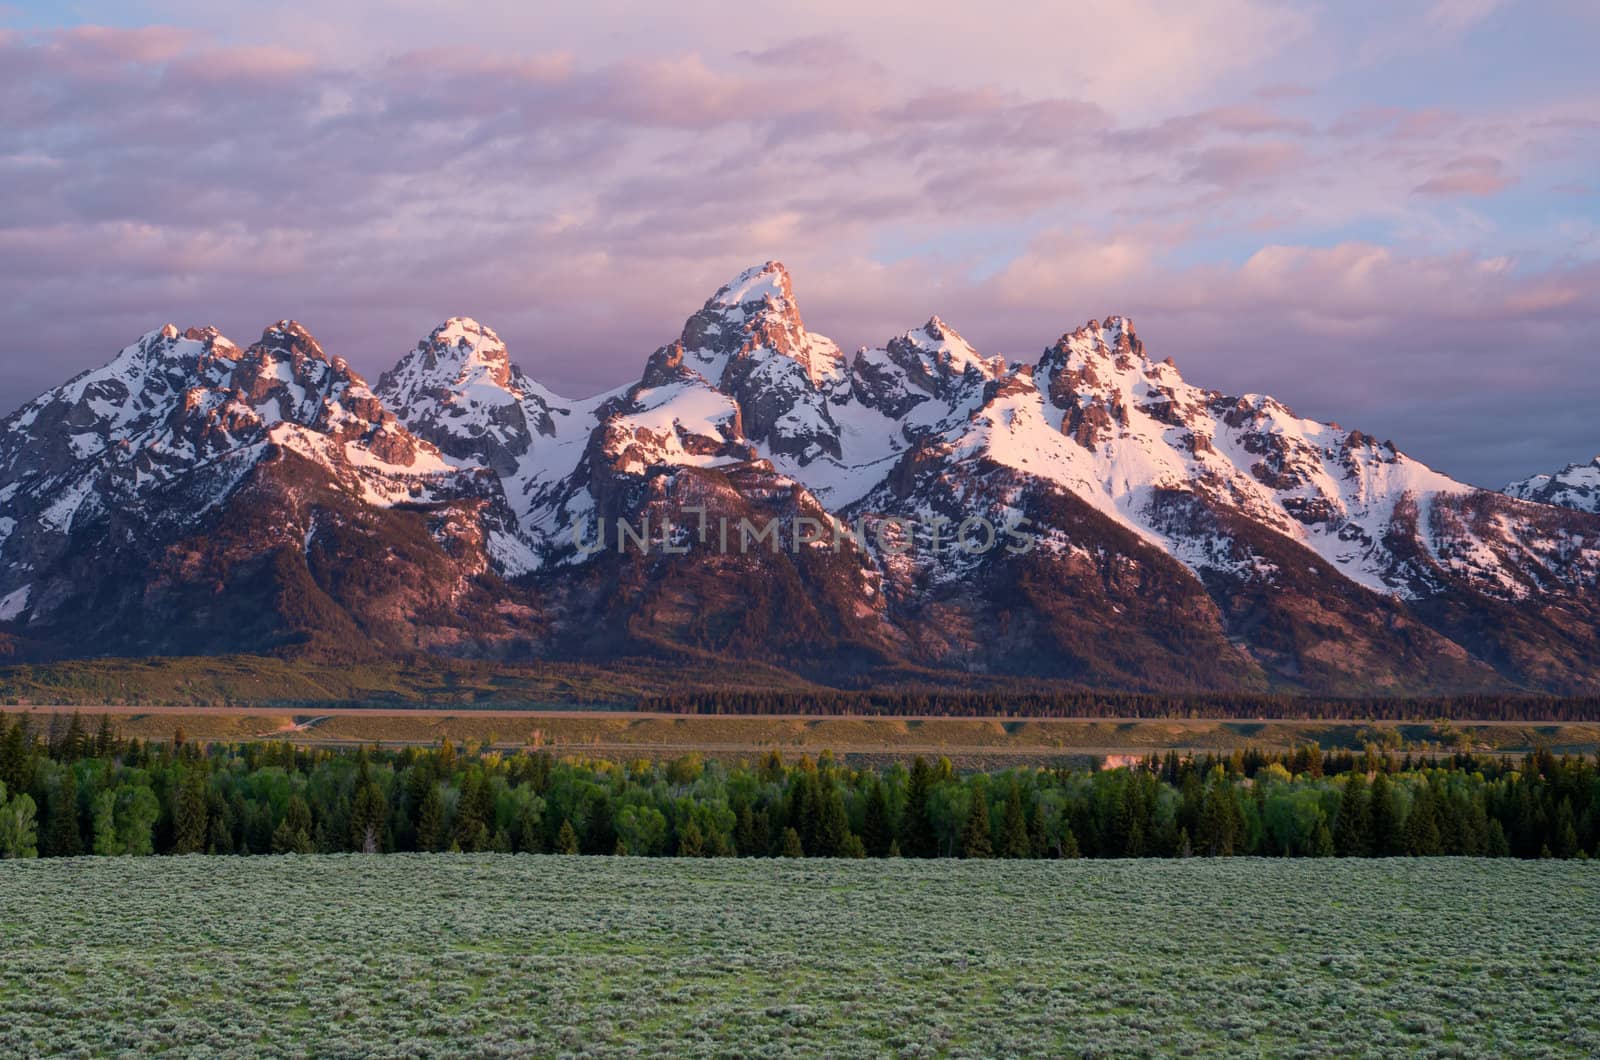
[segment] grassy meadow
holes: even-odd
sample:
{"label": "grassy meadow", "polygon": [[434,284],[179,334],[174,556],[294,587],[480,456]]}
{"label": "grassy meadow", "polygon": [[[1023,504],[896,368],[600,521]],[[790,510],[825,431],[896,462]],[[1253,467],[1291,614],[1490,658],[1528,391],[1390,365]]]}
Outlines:
{"label": "grassy meadow", "polygon": [[85,858],[0,862],[0,1053],[7,1055],[457,1055],[862,1055],[945,1056],[1264,1055],[1579,1056],[1600,1053],[1600,868],[1593,863],[1453,859],[936,862],[411,854],[256,857]]}

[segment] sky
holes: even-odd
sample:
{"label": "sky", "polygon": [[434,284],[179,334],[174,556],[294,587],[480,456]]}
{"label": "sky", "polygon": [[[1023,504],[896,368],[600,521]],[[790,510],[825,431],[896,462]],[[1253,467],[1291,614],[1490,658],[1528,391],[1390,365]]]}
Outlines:
{"label": "sky", "polygon": [[762,4],[292,0],[256,5],[184,0],[0,3],[0,411],[8,411],[165,323],[215,326],[244,344],[280,317],[301,320],[327,348],[373,378],[448,316],[471,315],[499,330],[520,365],[556,392],[577,396],[626,384],[718,286],[749,265],[776,258],[789,266],[806,325],[849,349],[881,343],[938,313],[984,352],[1027,360],[1091,316],[1130,315],[1153,356],[1172,356],[1189,382],[1231,393],[1270,393],[1305,415],[1360,428],[1457,477],[1488,487],[1600,454],[1600,8],[1590,0],[1103,0],[969,4],[861,0]]}

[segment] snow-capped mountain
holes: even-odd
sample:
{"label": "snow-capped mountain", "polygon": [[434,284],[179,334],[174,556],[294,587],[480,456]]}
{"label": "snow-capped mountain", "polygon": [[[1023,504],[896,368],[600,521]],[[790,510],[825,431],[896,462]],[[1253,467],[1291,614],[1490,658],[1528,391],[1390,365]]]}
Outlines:
{"label": "snow-capped mountain", "polygon": [[379,379],[376,394],[417,436],[435,444],[450,464],[464,468],[486,468],[498,477],[515,519],[516,536],[495,541],[502,574],[517,575],[536,569],[541,563],[540,546],[550,528],[539,521],[549,496],[575,468],[595,423],[595,410],[613,395],[575,401],[560,398],[541,386],[511,362],[505,345],[492,329],[468,317],[455,317],[440,325]]}
{"label": "snow-capped mountain", "polygon": [[[1147,352],[1131,321],[1114,316],[1071,330],[1030,359],[983,354],[940,317],[850,356],[804,326],[789,273],[771,261],[724,284],[644,366],[637,383],[587,400],[562,399],[526,376],[490,327],[463,316],[444,321],[370,388],[294,323],[281,322],[245,351],[211,331],[153,331],[112,361],[18,410],[0,429],[0,618],[21,654],[83,651],[62,641],[110,561],[133,573],[107,613],[196,605],[211,615],[245,570],[260,619],[234,631],[177,620],[165,642],[257,651],[345,629],[364,645],[521,657],[669,654],[760,659],[825,680],[887,671],[1030,674],[1122,687],[1414,691],[1600,688],[1600,519],[1591,513],[1600,463],[1488,493],[1448,478],[1383,440],[1297,416],[1271,397],[1204,390]],[[739,521],[778,524],[786,548],[727,541]],[[655,547],[618,547],[617,520],[639,529]],[[1005,539],[976,550],[966,536],[982,519]]]}
{"label": "snow-capped mountain", "polygon": [[[239,630],[195,628],[197,622],[235,609],[259,591],[281,599],[301,572],[326,560],[344,585],[318,588],[304,621],[280,614],[266,640],[295,638],[327,620],[334,599],[364,583],[377,608],[389,575],[373,577],[364,567],[402,568],[416,513],[428,510],[438,525],[427,547],[449,540],[458,581],[486,571],[516,536],[496,477],[482,468],[456,466],[401,424],[342,358],[330,358],[298,322],[280,321],[244,350],[211,328],[181,332],[171,324],[144,336],[107,363],[35,399],[0,424],[0,613],[25,634],[75,637],[69,644],[43,644],[41,651],[97,654],[144,646],[227,644]],[[150,620],[167,607],[192,609],[171,626]],[[222,590],[242,577],[258,583],[227,598]],[[241,630],[258,632],[260,613],[241,621]],[[388,538],[387,552],[368,552],[373,541]]]}
{"label": "snow-capped mountain", "polygon": [[1570,464],[1555,474],[1541,474],[1507,485],[1503,492],[1512,497],[1594,513],[1600,513],[1600,456],[1585,464]]}

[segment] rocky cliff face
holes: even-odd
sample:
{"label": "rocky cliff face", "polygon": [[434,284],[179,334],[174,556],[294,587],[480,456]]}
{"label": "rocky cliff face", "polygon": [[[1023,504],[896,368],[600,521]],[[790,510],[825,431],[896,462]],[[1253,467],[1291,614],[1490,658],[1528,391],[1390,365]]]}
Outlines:
{"label": "rocky cliff face", "polygon": [[[637,383],[583,402],[558,398],[519,370],[491,328],[465,317],[445,321],[370,388],[294,323],[282,321],[244,351],[211,330],[151,332],[112,361],[19,409],[0,430],[0,619],[19,655],[109,651],[221,651],[353,642],[374,653],[428,650],[522,658],[660,653],[761,660],[823,678],[879,673],[1030,674],[1119,688],[1425,692],[1515,688],[1600,689],[1600,524],[1590,500],[1600,467],[1572,468],[1491,494],[1449,479],[1384,440],[1299,417],[1270,397],[1203,390],[1147,351],[1131,320],[1111,316],[1068,331],[1032,359],[984,356],[939,317],[851,356],[804,327],[788,272],[770,261],[724,284],[643,367]],[[141,612],[163,614],[160,633],[112,632]],[[93,650],[81,640],[89,601],[100,620]]]}

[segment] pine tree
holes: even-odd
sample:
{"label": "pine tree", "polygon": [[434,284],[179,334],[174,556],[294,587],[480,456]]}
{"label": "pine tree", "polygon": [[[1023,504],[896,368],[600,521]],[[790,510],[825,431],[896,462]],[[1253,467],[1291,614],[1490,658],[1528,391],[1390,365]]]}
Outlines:
{"label": "pine tree", "polygon": [[866,804],[863,821],[862,846],[869,857],[886,857],[895,840],[889,819],[890,813],[884,785],[880,779],[874,777],[871,782]]}
{"label": "pine tree", "polygon": [[1503,826],[1498,818],[1491,818],[1487,827],[1485,848],[1487,857],[1502,858],[1511,856],[1512,851]]}
{"label": "pine tree", "polygon": [[1418,786],[1410,812],[1403,828],[1405,852],[1413,856],[1435,856],[1441,853],[1441,838],[1434,795],[1430,785],[1423,783]]}
{"label": "pine tree", "polygon": [[528,853],[540,853],[544,845],[538,818],[532,807],[525,807],[519,815],[517,824],[516,847],[519,852]]}
{"label": "pine tree", "polygon": [[382,789],[374,780],[369,779],[357,787],[351,810],[351,825],[350,848],[358,852],[377,853],[383,849],[388,813],[388,805]]}
{"label": "pine tree", "polygon": [[804,852],[799,834],[793,827],[789,827],[784,830],[781,848],[781,856],[788,858],[799,858],[804,856]]}
{"label": "pine tree", "polygon": [[566,855],[577,855],[579,850],[577,835],[569,819],[564,819],[557,835],[556,844],[556,853]]}
{"label": "pine tree", "polygon": [[832,780],[824,781],[825,791],[819,796],[820,810],[817,831],[815,854],[824,857],[837,857],[846,856],[846,849],[851,836],[842,794]]}
{"label": "pine tree", "polygon": [[72,762],[88,755],[91,750],[90,738],[83,725],[81,716],[78,711],[73,711],[63,743],[63,761]]}
{"label": "pine tree", "polygon": [[416,846],[419,851],[435,851],[440,849],[444,836],[444,806],[441,792],[438,783],[429,783],[418,810],[415,826]]}
{"label": "pine tree", "polygon": [[1238,806],[1233,797],[1231,782],[1218,778],[1209,785],[1202,806],[1198,835],[1200,852],[1208,856],[1233,856],[1243,837],[1243,823]]}
{"label": "pine tree", "polygon": [[928,858],[937,855],[938,842],[929,811],[928,802],[933,786],[933,774],[927,762],[920,755],[912,763],[907,790],[907,802],[901,822],[900,849],[905,857]]}
{"label": "pine tree", "polygon": [[295,794],[290,799],[285,815],[272,835],[271,848],[274,854],[294,853],[299,854],[310,854],[315,848],[311,837],[312,819],[309,807],[301,796]]}
{"label": "pine tree", "polygon": [[1081,857],[1081,853],[1078,841],[1074,831],[1069,827],[1065,827],[1061,843],[1061,858],[1066,859],[1077,859]]}
{"label": "pine tree", "polygon": [[1050,856],[1050,849],[1045,822],[1045,813],[1041,802],[1036,799],[1029,813],[1028,835],[1029,833],[1030,855],[1034,858],[1045,858]]}
{"label": "pine tree", "polygon": [[204,852],[209,833],[208,806],[206,777],[202,767],[196,764],[185,770],[173,804],[173,853],[180,855]]}
{"label": "pine tree", "polygon": [[467,852],[486,850],[490,842],[489,821],[492,814],[492,794],[482,768],[473,767],[466,770],[457,807],[457,815],[451,838],[454,845]]}
{"label": "pine tree", "polygon": [[707,848],[705,836],[694,816],[689,816],[678,830],[678,844],[676,855],[680,857],[703,857],[707,855]]}
{"label": "pine tree", "polygon": [[108,714],[102,714],[96,736],[94,740],[94,756],[101,758],[111,757],[116,748],[116,739]]}
{"label": "pine tree", "polygon": [[962,834],[962,856],[966,858],[982,859],[993,857],[988,805],[982,785],[973,787],[970,810]]}
{"label": "pine tree", "polygon": [[737,855],[744,857],[755,856],[760,853],[765,853],[757,845],[755,837],[754,816],[748,802],[741,802],[736,813],[734,840]]}
{"label": "pine tree", "polygon": [[1020,784],[1014,777],[1008,792],[999,835],[998,856],[1011,859],[1028,858],[1031,853],[1031,843],[1028,834]]}
{"label": "pine tree", "polygon": [[78,817],[77,785],[74,770],[69,765],[61,771],[60,780],[48,797],[48,818],[42,845],[47,856],[68,857],[82,854],[82,839]]}
{"label": "pine tree", "polygon": [[1392,785],[1387,774],[1380,771],[1372,784],[1370,801],[1371,811],[1371,844],[1374,855],[1381,857],[1390,857],[1403,853],[1403,837]]}
{"label": "pine tree", "polygon": [[1334,840],[1334,850],[1338,857],[1367,857],[1372,855],[1372,809],[1368,787],[1365,778],[1359,774],[1352,774],[1347,781],[1341,796],[1335,825]]}
{"label": "pine tree", "polygon": [[1553,826],[1554,839],[1553,852],[1557,858],[1571,858],[1581,850],[1576,830],[1573,806],[1570,797],[1564,797],[1559,805]]}

